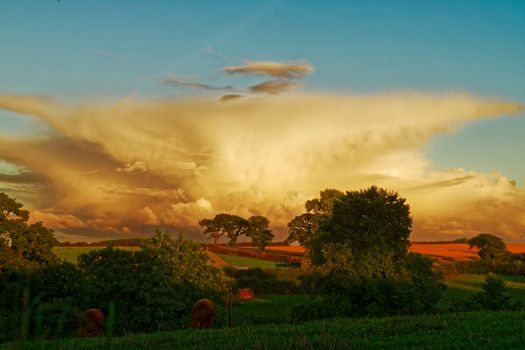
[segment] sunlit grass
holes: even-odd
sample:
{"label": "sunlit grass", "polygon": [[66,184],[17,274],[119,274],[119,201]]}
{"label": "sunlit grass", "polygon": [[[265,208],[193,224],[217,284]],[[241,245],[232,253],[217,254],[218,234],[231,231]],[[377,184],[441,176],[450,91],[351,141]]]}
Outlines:
{"label": "sunlit grass", "polygon": [[245,257],[233,256],[222,254],[216,254],[220,257],[226,262],[231,265],[241,267],[251,267],[272,268],[277,267],[278,263],[271,261],[252,258]]}
{"label": "sunlit grass", "polygon": [[[53,247],[53,252],[60,258],[64,259],[69,262],[76,263],[79,255],[86,253],[93,250],[98,250],[106,248],[104,247],[98,247],[95,246],[91,247]],[[135,247],[113,247],[116,248],[126,250],[136,250],[141,248]]]}

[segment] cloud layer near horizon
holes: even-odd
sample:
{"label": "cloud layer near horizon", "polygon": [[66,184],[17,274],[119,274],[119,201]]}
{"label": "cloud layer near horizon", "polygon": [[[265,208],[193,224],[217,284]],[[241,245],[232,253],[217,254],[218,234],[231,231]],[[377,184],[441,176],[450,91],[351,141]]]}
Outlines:
{"label": "cloud layer near horizon", "polygon": [[435,134],[455,131],[467,122],[516,112],[522,108],[518,104],[463,95],[434,95],[399,93],[368,96],[303,95],[235,100],[229,103],[200,99],[146,101],[130,98],[107,104],[66,105],[48,98],[32,96],[0,96],[0,108],[31,116],[47,126],[47,133],[17,139],[0,133],[0,158],[21,168],[18,174],[0,175],[0,186],[26,202],[34,211],[32,217],[64,233],[77,236],[114,236],[149,232],[157,225],[181,229],[195,238],[200,231],[196,221],[220,212],[229,212],[244,216],[261,214],[269,217],[280,238],[284,238],[286,222],[302,212],[304,202],[326,188],[349,190],[364,188],[374,184],[398,191],[409,200],[415,220],[413,239],[431,239],[472,235],[482,231],[494,232],[508,239],[525,239],[525,193],[503,175],[478,173],[461,169],[437,170],[423,157],[422,148]]}

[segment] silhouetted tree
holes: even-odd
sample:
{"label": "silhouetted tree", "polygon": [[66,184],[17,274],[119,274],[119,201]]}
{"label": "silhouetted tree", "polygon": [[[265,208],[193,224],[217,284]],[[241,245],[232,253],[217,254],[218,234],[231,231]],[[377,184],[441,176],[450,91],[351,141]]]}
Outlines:
{"label": "silhouetted tree", "polygon": [[491,234],[487,233],[482,233],[468,240],[469,250],[475,247],[479,249],[479,255],[482,260],[490,262],[491,266],[494,266],[494,262],[497,258],[505,256],[508,252],[506,246],[504,242],[501,238]]}
{"label": "silhouetted tree", "polygon": [[274,238],[272,231],[268,228],[269,221],[266,217],[262,216],[253,216],[248,219],[248,228],[246,234],[247,237],[251,237],[253,246],[254,244],[259,250],[263,251],[268,243]]}
{"label": "silhouetted tree", "polygon": [[198,222],[200,226],[207,227],[203,234],[208,236],[214,240],[215,246],[221,237],[225,236],[230,239],[229,244],[235,247],[237,239],[242,235],[245,234],[248,228],[248,221],[238,216],[224,213],[218,214],[212,219],[204,219]]}
{"label": "silhouetted tree", "polygon": [[343,197],[344,193],[334,189],[327,189],[320,192],[320,197],[305,202],[306,213],[297,216],[288,223],[288,237],[286,241],[289,243],[295,242],[299,242],[307,251],[311,252],[313,241],[314,241],[319,230],[320,225],[324,219],[331,215],[335,203]]}

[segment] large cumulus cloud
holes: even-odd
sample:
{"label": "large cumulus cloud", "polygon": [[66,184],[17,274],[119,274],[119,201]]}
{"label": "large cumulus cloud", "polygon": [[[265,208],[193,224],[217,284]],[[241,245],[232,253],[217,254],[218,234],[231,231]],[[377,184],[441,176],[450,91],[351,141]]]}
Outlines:
{"label": "large cumulus cloud", "polygon": [[525,239],[525,193],[503,175],[478,173],[461,169],[434,170],[422,154],[422,147],[436,134],[453,131],[472,121],[516,112],[521,106],[514,103],[462,95],[434,95],[411,93],[390,93],[370,96],[303,95],[245,99],[230,103],[201,99],[144,100],[129,98],[113,102],[69,105],[48,98],[35,96],[0,96],[0,107],[34,118],[47,127],[46,132],[18,138],[0,134],[0,159],[15,165],[22,171],[0,176],[0,187],[27,201],[35,211],[34,220],[41,220],[65,234],[88,237],[129,235],[151,231],[152,226],[160,225],[177,229],[194,238],[199,237],[198,220],[224,211],[246,216],[259,214],[268,216],[279,238],[284,238],[286,222],[303,210],[303,202],[325,188],[356,189],[375,184],[396,190],[409,199],[415,219],[414,238],[429,239],[491,231],[511,239]]}

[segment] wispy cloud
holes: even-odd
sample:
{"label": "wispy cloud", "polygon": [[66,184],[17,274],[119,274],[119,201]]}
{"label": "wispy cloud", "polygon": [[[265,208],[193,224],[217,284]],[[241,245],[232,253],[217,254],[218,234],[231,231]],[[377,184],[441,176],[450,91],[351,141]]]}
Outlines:
{"label": "wispy cloud", "polygon": [[300,79],[314,71],[313,65],[306,63],[289,63],[266,61],[252,61],[240,66],[230,66],[223,69],[227,74],[246,74],[267,75],[275,78],[288,79]]}
{"label": "wispy cloud", "polygon": [[239,99],[242,98],[242,95],[236,94],[225,94],[227,95],[223,95],[220,99],[221,102],[227,102],[233,100]]}
{"label": "wispy cloud", "polygon": [[249,87],[249,91],[256,93],[278,94],[279,93],[290,90],[294,88],[298,85],[297,83],[292,81],[276,80],[272,80],[270,81],[266,81]]}
{"label": "wispy cloud", "polygon": [[162,85],[167,85],[179,88],[188,88],[200,90],[223,91],[233,91],[234,89],[231,85],[223,86],[215,86],[203,83],[189,81],[185,81],[175,77],[166,77],[161,80]]}

